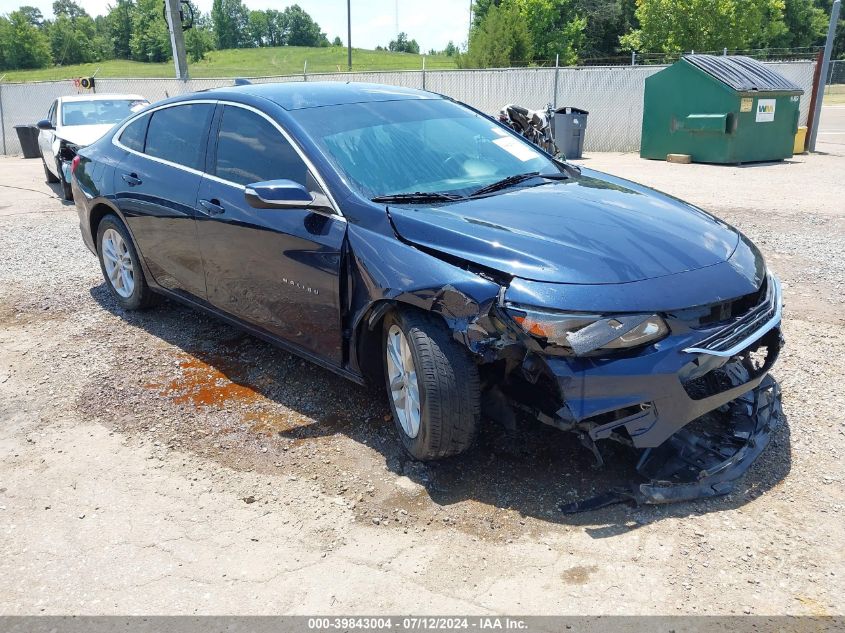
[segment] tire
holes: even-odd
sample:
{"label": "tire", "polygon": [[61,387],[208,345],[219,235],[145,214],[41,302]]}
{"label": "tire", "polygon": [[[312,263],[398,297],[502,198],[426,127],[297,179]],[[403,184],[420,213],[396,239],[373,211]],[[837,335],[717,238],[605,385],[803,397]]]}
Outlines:
{"label": "tire", "polygon": [[[382,340],[383,357],[385,361],[385,382],[395,425],[405,450],[414,458],[420,460],[438,459],[462,453],[470,447],[475,437],[480,417],[480,382],[477,368],[466,350],[454,340],[445,324],[434,316],[410,310],[400,310],[385,316]],[[392,350],[402,347],[401,339],[396,337],[397,332],[403,336],[410,355],[415,376],[418,409],[413,402],[413,378],[406,375],[396,361],[407,357],[399,351],[391,358]],[[417,430],[414,434],[413,423],[408,424],[408,410],[402,405],[410,397],[411,414],[418,410]],[[390,385],[394,381],[398,384],[396,390]]]}
{"label": "tire", "polygon": [[42,162],[46,180],[49,183],[56,183],[60,181],[49,169],[46,162],[42,154]]}
{"label": "tire", "polygon": [[[98,226],[96,240],[98,257],[106,284],[117,303],[126,310],[140,310],[151,306],[159,301],[159,296],[154,293],[147,284],[137,251],[123,222],[116,215],[110,214],[103,217]],[[128,274],[129,283],[123,272]],[[119,266],[113,262],[120,262]],[[127,261],[129,266],[127,271]]]}

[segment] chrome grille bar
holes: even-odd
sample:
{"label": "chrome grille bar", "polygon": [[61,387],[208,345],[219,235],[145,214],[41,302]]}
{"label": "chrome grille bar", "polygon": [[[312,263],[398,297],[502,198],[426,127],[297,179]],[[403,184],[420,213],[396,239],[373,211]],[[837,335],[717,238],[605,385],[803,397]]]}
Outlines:
{"label": "chrome grille bar", "polygon": [[682,351],[689,353],[703,353],[723,357],[729,357],[738,353],[759,339],[774,327],[780,323],[782,316],[782,299],[780,283],[776,277],[770,274],[767,280],[767,290],[765,298],[760,304],[732,323],[718,332],[690,347]]}

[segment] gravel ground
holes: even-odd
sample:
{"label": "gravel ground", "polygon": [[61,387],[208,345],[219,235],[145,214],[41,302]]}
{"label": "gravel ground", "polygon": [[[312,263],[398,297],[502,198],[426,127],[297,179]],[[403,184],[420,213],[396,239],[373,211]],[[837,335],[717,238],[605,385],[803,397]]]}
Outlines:
{"label": "gravel ground", "polygon": [[123,313],[104,288],[96,260],[81,243],[75,211],[44,183],[40,162],[0,158],[0,531],[0,613],[491,613],[597,613],[842,614],[843,606],[845,397],[843,393],[845,249],[845,157],[832,153],[746,168],[668,165],[619,154],[591,155],[583,164],[649,184],[700,205],[740,228],[759,244],[785,285],[787,345],[774,373],[783,388],[787,422],[735,493],[721,499],[663,507],[615,507],[583,515],[561,516],[556,504],[624,482],[633,465],[624,450],[608,450],[609,468],[597,473],[575,438],[538,425],[514,436],[490,426],[470,454],[432,466],[410,462],[400,450],[381,394],[363,389],[209,318],[168,302],[145,313]]}

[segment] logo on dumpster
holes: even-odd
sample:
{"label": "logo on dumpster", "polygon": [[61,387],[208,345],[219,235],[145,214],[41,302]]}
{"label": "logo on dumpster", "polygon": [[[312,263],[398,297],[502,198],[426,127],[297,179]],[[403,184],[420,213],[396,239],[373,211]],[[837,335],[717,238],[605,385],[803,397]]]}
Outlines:
{"label": "logo on dumpster", "polygon": [[774,121],[776,105],[776,99],[759,99],[757,103],[756,114],[756,122],[769,122]]}

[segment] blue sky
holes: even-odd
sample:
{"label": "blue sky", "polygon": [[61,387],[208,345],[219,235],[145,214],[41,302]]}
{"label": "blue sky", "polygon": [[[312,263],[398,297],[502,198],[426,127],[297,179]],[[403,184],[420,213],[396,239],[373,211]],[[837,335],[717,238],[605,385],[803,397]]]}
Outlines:
{"label": "blue sky", "polygon": [[[407,33],[418,41],[422,50],[443,49],[450,39],[460,46],[466,41],[469,18],[469,0],[369,0],[352,0],[353,46],[373,49],[377,44],[385,45],[396,36],[396,10],[398,5],[398,29]],[[298,4],[316,20],[331,39],[338,35],[346,43],[346,0],[298,0]],[[49,18],[52,14],[52,0],[0,0],[0,14],[9,13],[22,4],[37,6]],[[114,0],[75,0],[92,15],[103,14]],[[280,10],[292,3],[269,0],[243,0],[250,9],[263,9],[274,8]],[[203,12],[210,11],[212,0],[194,0]]]}

